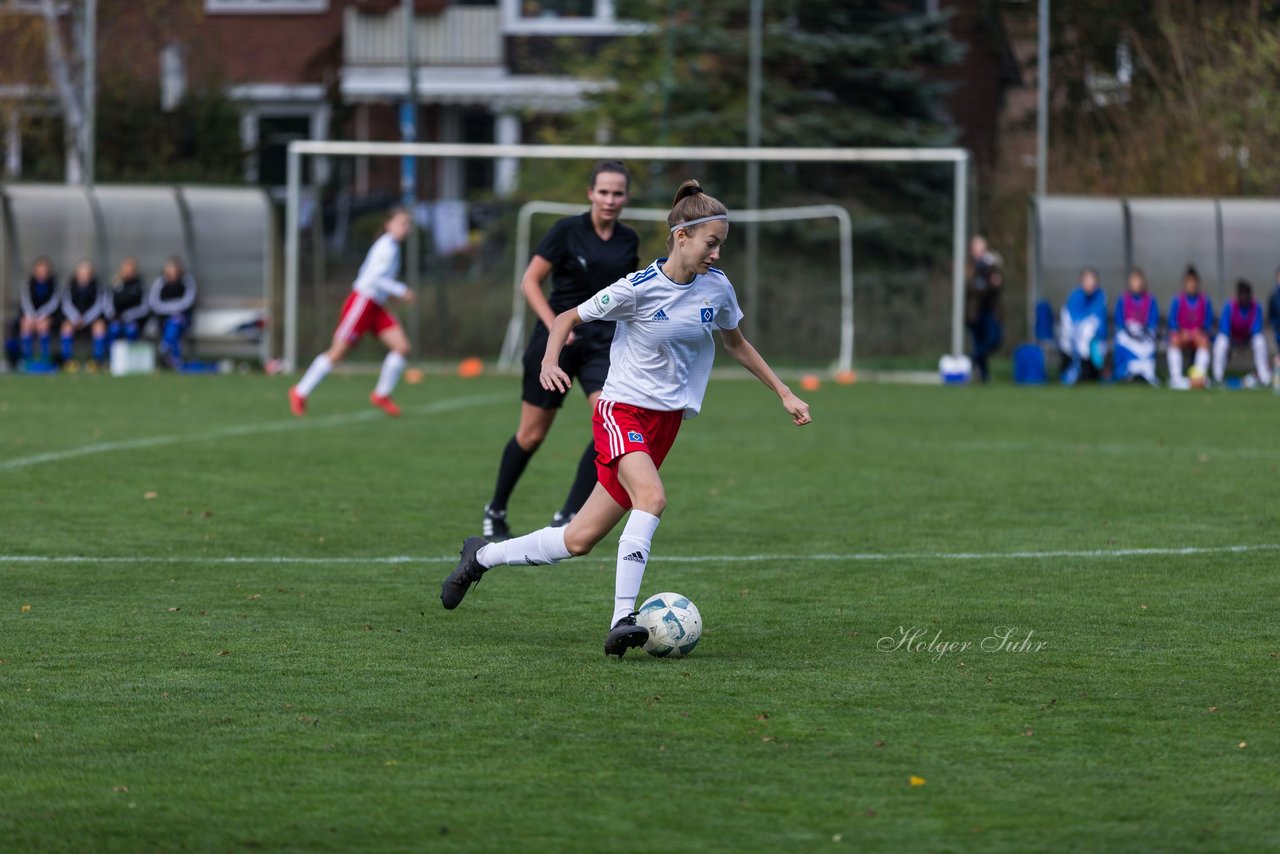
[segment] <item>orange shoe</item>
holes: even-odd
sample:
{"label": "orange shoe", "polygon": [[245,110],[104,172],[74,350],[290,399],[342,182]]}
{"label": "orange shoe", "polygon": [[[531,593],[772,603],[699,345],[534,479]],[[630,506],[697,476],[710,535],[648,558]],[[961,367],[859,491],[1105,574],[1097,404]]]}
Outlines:
{"label": "orange shoe", "polygon": [[306,415],[307,402],[307,398],[298,393],[296,386],[290,388],[288,393],[291,411],[296,416],[300,417]]}
{"label": "orange shoe", "polygon": [[372,405],[381,409],[390,416],[397,417],[401,415],[401,410],[389,396],[380,396],[375,392],[370,395],[369,401]]}

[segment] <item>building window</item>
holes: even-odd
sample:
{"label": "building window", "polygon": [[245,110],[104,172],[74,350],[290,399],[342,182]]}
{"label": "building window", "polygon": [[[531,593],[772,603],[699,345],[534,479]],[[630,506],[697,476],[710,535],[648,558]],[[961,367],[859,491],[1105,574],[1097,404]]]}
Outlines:
{"label": "building window", "polygon": [[[462,142],[478,144],[490,144],[495,142],[495,122],[493,114],[483,109],[468,109],[462,114],[461,127]],[[494,161],[490,159],[471,158],[464,161],[464,188],[468,193],[483,192],[491,192],[494,188]]]}
{"label": "building window", "polygon": [[[311,117],[306,115],[261,115],[258,121],[257,169],[258,183],[265,186],[284,186],[287,181],[287,149],[289,142],[311,138]],[[312,158],[302,158],[304,173],[302,178],[304,184],[310,180],[309,168]]]}
{"label": "building window", "polygon": [[595,0],[521,0],[521,17],[525,19],[553,18],[593,18],[597,17]]}
{"label": "building window", "polygon": [[554,36],[565,35],[598,36],[621,35],[636,31],[638,25],[618,22],[615,12],[615,0],[501,0],[506,35],[543,35]]}
{"label": "building window", "polygon": [[329,0],[204,0],[204,9],[207,14],[301,14],[322,13],[328,11]]}
{"label": "building window", "polygon": [[181,45],[175,42],[171,42],[161,49],[160,57],[161,109],[166,112],[171,112],[181,104],[185,97],[187,87],[186,60],[185,51]]}

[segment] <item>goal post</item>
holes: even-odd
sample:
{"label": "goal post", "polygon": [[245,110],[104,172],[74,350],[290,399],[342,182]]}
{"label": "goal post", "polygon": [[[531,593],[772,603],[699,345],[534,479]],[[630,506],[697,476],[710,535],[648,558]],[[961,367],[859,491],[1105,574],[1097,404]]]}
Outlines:
{"label": "goal post", "polygon": [[287,163],[283,359],[286,370],[296,370],[299,364],[298,340],[300,249],[299,229],[302,181],[302,156],[351,156],[478,159],[561,160],[688,161],[758,163],[879,163],[883,164],[952,163],[954,173],[953,202],[951,354],[963,353],[964,261],[967,221],[966,207],[969,153],[961,148],[778,148],[651,146],[433,143],[297,140],[288,144]]}
{"label": "goal post", "polygon": [[[752,210],[729,210],[730,223],[768,223],[830,218],[837,220],[840,257],[840,341],[838,355],[833,362],[836,372],[852,371],[854,350],[854,284],[851,216],[846,209],[837,205],[816,205],[798,207]],[[531,250],[531,220],[537,214],[571,215],[583,212],[583,205],[548,201],[529,201],[521,207],[517,216],[517,229],[512,312],[498,362],[499,369],[508,369],[519,362],[524,344],[524,333],[527,303],[522,293],[521,282]],[[639,208],[627,207],[623,219],[647,222],[666,222],[670,211],[664,208]]]}

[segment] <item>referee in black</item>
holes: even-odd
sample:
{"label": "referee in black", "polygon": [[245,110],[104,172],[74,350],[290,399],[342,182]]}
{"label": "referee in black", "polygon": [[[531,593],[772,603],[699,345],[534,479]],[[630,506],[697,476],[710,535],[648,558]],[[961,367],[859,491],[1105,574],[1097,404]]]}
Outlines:
{"label": "referee in black", "polygon": [[[604,287],[635,271],[639,267],[638,233],[618,220],[629,198],[630,173],[620,161],[600,161],[594,166],[587,194],[591,210],[558,220],[540,243],[522,278],[522,291],[538,318],[523,358],[524,372],[519,428],[504,448],[493,495],[484,510],[482,535],[493,542],[511,538],[506,513],[509,498],[528,463],[545,438],[567,395],[542,389],[539,378],[549,327],[557,314],[581,304]],[[614,323],[597,321],[577,326],[562,353],[559,366],[583,389],[593,409],[607,376]],[[579,463],[576,477],[562,508],[552,517],[552,526],[565,525],[577,513],[594,488],[596,476],[594,443],[589,440]],[[543,294],[543,282],[550,276],[552,285],[549,297]]]}

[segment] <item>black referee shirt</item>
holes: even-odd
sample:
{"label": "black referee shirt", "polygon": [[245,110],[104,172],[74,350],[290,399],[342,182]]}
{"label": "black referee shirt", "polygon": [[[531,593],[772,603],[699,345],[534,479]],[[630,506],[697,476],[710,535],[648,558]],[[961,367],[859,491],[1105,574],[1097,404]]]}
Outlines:
{"label": "black referee shirt", "polygon": [[536,249],[536,254],[552,264],[552,288],[548,298],[552,310],[558,314],[585,302],[601,289],[639,268],[638,235],[633,229],[619,222],[615,223],[612,237],[607,241],[601,240],[594,230],[589,212],[564,218],[555,223]]}

